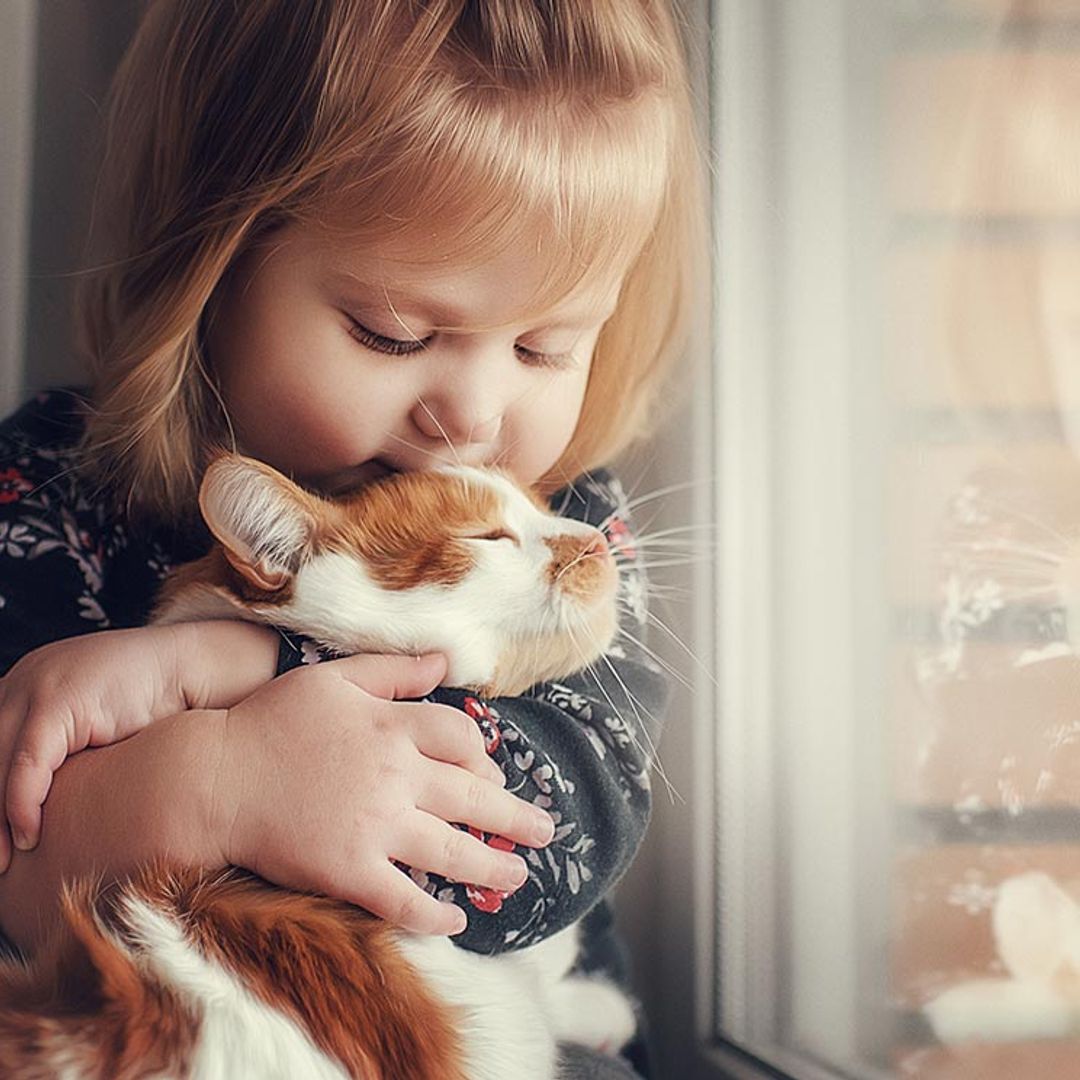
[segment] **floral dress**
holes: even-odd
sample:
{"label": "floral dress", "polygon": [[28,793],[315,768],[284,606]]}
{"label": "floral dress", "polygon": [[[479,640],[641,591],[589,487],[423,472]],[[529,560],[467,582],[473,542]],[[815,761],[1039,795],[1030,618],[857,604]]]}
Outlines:
{"label": "floral dress", "polygon": [[[604,528],[620,566],[619,603],[623,630],[602,660],[585,672],[535,686],[519,697],[484,700],[460,690],[440,688],[429,699],[461,708],[481,726],[490,756],[505,772],[508,790],[546,809],[557,823],[554,841],[544,850],[522,849],[529,866],[529,880],[511,895],[403,868],[422,888],[441,899],[451,899],[470,913],[469,926],[455,941],[474,952],[495,953],[535,943],[587,915],[584,967],[612,966],[617,955],[609,938],[610,914],[600,902],[627,869],[643,837],[651,811],[650,773],[667,686],[661,671],[641,645],[646,619],[646,586],[641,554],[635,550],[625,493],[614,475],[601,471],[584,476],[550,500],[556,513]],[[84,397],[76,390],[58,390],[41,394],[0,425],[0,674],[25,653],[49,641],[92,631],[144,625],[160,582],[171,567],[205,553],[210,541],[206,532],[182,533],[166,528],[134,528],[115,519],[78,474],[73,450],[82,430]],[[283,634],[279,671],[320,659],[311,644]],[[500,837],[480,835],[489,844],[509,850],[514,846]]]}

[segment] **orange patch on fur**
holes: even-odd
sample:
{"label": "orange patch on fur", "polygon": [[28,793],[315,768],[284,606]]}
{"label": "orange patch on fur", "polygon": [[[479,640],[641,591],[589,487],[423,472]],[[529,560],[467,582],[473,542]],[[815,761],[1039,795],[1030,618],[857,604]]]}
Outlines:
{"label": "orange patch on fur", "polygon": [[494,490],[459,476],[432,472],[394,475],[374,482],[340,504],[341,521],[322,530],[316,541],[316,548],[359,554],[374,581],[388,590],[404,590],[424,584],[455,585],[474,567],[474,556],[462,539],[483,534],[501,526],[501,502]]}
{"label": "orange patch on fur", "polygon": [[557,537],[547,537],[544,541],[553,554],[546,570],[549,582],[586,604],[594,602],[601,597],[614,580],[616,570],[607,542],[599,530],[593,530],[594,536],[565,534]]}
{"label": "orange patch on fur", "polygon": [[199,559],[179,566],[168,575],[159,591],[152,621],[159,611],[166,609],[179,597],[191,589],[216,592],[224,596],[234,596],[248,603],[281,606],[288,604],[293,597],[295,577],[290,576],[280,588],[270,591],[260,590],[229,561],[220,545],[216,545],[207,555]]}
{"label": "orange patch on fur", "polygon": [[182,872],[169,886],[169,904],[181,913],[189,934],[199,951],[236,973],[253,994],[299,1023],[326,1054],[340,1061],[353,1076],[378,1080],[407,1077],[417,1080],[462,1080],[459,1040],[446,1009],[436,1002],[396,947],[395,932],[384,921],[343,902],[283,890],[236,869],[208,884],[198,872]]}
{"label": "orange patch on fur", "polygon": [[85,880],[64,896],[62,925],[27,969],[15,963],[0,964],[0,1076],[39,1080],[59,1075],[62,1063],[75,1061],[89,1075],[129,1080],[148,1075],[185,1076],[198,1041],[199,1022],[172,992],[137,964],[138,944],[127,940],[121,900],[138,898],[183,927],[189,946],[229,971],[256,997],[297,1023],[321,1050],[359,1080],[465,1080],[455,1016],[435,999],[396,946],[396,930],[357,907],[328,898],[287,892],[238,869],[213,874],[194,868],[174,868],[157,859],[124,883],[102,889]]}
{"label": "orange patch on fur", "polygon": [[125,950],[103,933],[97,919],[113,932],[119,927],[116,913],[117,885],[101,891],[92,881],[83,881],[64,891],[61,925],[25,967],[9,961],[0,965],[0,1076],[37,1080],[63,1075],[74,1065],[85,1075],[131,1080],[149,1075],[186,1076],[199,1033],[200,1019],[190,1013],[175,994],[138,970]]}

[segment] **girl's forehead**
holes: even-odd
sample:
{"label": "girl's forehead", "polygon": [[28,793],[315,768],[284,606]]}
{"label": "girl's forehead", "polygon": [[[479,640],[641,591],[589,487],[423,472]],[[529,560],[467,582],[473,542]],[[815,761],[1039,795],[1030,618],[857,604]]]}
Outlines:
{"label": "girl's forehead", "polygon": [[431,259],[426,252],[399,243],[369,244],[324,241],[317,263],[322,283],[343,301],[363,306],[378,305],[404,316],[422,319],[433,326],[478,328],[502,325],[523,319],[542,318],[547,325],[586,326],[605,321],[614,311],[627,267],[623,265],[592,268],[587,272],[553,265],[540,244],[512,246],[474,260],[463,256]]}

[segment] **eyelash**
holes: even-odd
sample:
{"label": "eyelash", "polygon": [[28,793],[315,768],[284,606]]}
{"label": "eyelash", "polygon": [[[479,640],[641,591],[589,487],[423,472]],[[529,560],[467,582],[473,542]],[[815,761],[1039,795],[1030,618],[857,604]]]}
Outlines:
{"label": "eyelash", "polygon": [[365,327],[354,319],[350,318],[351,326],[350,333],[361,345],[378,352],[395,356],[409,355],[425,350],[432,337],[417,340],[403,340],[391,338],[376,333]]}
{"label": "eyelash", "polygon": [[[363,346],[372,350],[386,355],[397,356],[411,355],[425,350],[435,335],[417,340],[404,340],[391,338],[372,331],[350,317],[351,326],[350,335]],[[529,364],[539,367],[559,369],[570,366],[574,359],[572,353],[545,353],[530,349],[521,345],[515,345],[516,352]]]}

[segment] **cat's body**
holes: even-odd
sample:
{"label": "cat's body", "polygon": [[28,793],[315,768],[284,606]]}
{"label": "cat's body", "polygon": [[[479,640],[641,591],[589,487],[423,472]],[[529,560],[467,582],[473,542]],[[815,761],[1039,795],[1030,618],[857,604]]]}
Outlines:
{"label": "cat's body", "polygon": [[[159,863],[106,890],[78,882],[65,899],[65,926],[28,968],[0,970],[0,1076],[35,1077],[360,1077],[366,1080],[551,1080],[559,1039],[616,1050],[632,1034],[635,1019],[627,1001],[607,983],[568,975],[577,951],[573,928],[527,950],[495,958],[472,955],[443,938],[408,935],[345,903],[288,892],[235,869],[216,876]],[[590,526],[556,517],[499,474],[467,469],[388,477],[338,503],[319,500],[258,463],[230,455],[209,467],[199,502],[219,545],[206,558],[177,570],[163,591],[155,619],[243,618],[303,633],[335,652],[446,652],[450,666],[445,682],[491,695],[519,693],[534,683],[579,669],[598,657],[615,634],[616,568],[602,534]]]}

